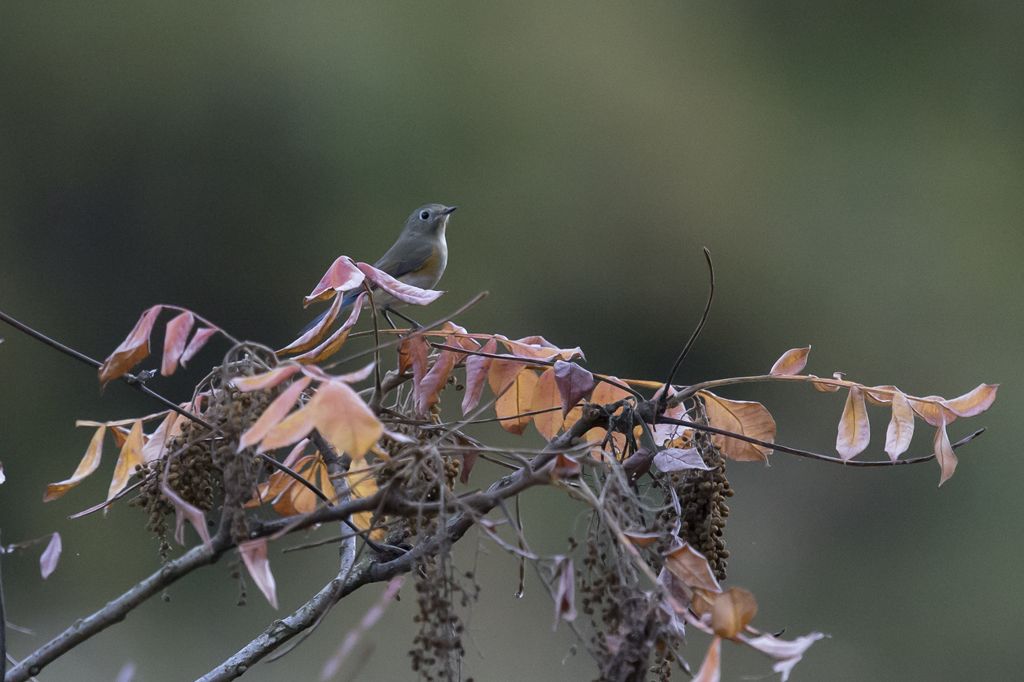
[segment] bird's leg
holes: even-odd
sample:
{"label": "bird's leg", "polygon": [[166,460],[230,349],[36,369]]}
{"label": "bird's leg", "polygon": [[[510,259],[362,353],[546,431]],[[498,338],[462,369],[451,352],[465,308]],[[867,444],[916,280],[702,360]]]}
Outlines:
{"label": "bird's leg", "polygon": [[388,311],[393,312],[401,318],[411,324],[414,328],[418,328],[423,327],[419,323],[394,309],[389,308]]}
{"label": "bird's leg", "polygon": [[393,330],[398,328],[391,319],[389,315],[389,309],[385,308],[381,311],[387,321],[391,326]]}

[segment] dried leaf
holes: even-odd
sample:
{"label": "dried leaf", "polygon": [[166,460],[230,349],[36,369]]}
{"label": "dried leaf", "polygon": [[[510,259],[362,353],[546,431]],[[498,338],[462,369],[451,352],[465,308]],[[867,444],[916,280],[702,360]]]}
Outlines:
{"label": "dried leaf", "polygon": [[514,356],[535,359],[551,360],[557,357],[565,361],[584,357],[580,348],[562,349],[552,344],[540,336],[531,336],[516,340],[511,340],[502,335],[496,335]]}
{"label": "dried leaf", "polygon": [[418,394],[420,390],[419,386],[422,382],[428,371],[428,365],[429,347],[425,339],[420,335],[415,335],[406,340],[403,344],[405,346],[413,372],[413,386],[414,394]]}
{"label": "dried leaf", "polygon": [[333,376],[322,372],[318,367],[312,366],[304,366],[303,371],[308,375],[323,381],[341,381],[349,384],[358,383],[367,379],[372,373],[376,365],[375,361],[372,361],[362,368],[342,375]]}
{"label": "dried leaf", "polygon": [[595,386],[595,379],[592,373],[576,364],[557,360],[553,368],[555,378],[561,401],[563,419],[567,416],[569,411],[594,390]]}
{"label": "dried leaf", "polygon": [[958,461],[954,453],[949,440],[945,424],[941,424],[938,428],[933,441],[936,459],[939,464],[941,469],[941,473],[939,487],[952,476],[955,470]]}
{"label": "dried leaf", "polygon": [[600,381],[594,389],[590,399],[592,403],[600,405],[606,405],[614,403],[631,396],[630,392],[610,382],[624,383],[613,376],[608,376],[606,381]]}
{"label": "dried leaf", "polygon": [[202,349],[210,338],[220,330],[210,327],[200,327],[193,336],[191,341],[179,359],[181,366],[185,367],[188,362]]}
{"label": "dried leaf", "polygon": [[180,428],[177,427],[178,420],[184,418],[176,412],[170,411],[155,432],[145,440],[142,450],[142,457],[147,462],[151,462],[156,460],[163,456],[166,452],[166,445],[170,438],[174,436],[176,432],[180,432]]}
{"label": "dried leaf", "polygon": [[691,682],[720,682],[720,659],[721,639],[716,636],[712,641],[704,660],[696,676],[692,678]]}
{"label": "dried leaf", "polygon": [[213,550],[204,512],[186,501],[167,484],[167,470],[165,469],[160,488],[162,493],[167,497],[175,508],[176,526],[174,537],[179,544],[184,546],[184,525],[186,520],[191,523],[207,548]]}
{"label": "dried leaf", "polygon": [[574,606],[575,589],[573,563],[572,558],[560,557],[554,569],[557,575],[555,601],[555,618],[553,630],[557,629],[557,625],[560,619],[570,622],[574,621],[578,615]]}
{"label": "dried leaf", "polygon": [[86,477],[95,471],[99,466],[101,459],[103,441],[107,427],[103,425],[97,429],[92,438],[85,454],[70,478],[60,482],[49,484],[44,495],[43,501],[48,502],[60,497]]}
{"label": "dried leaf", "polygon": [[185,311],[172,319],[166,326],[164,349],[161,368],[161,375],[170,376],[176,370],[178,362],[184,351],[189,334],[196,319],[191,311]]}
{"label": "dried leaf", "polygon": [[260,442],[267,434],[285,418],[295,405],[302,393],[312,380],[308,377],[302,376],[291,384],[269,405],[257,420],[241,437],[237,448],[239,452],[250,446]]}
{"label": "dried leaf", "polygon": [[40,557],[41,574],[43,579],[47,578],[52,574],[56,567],[62,551],[62,542],[59,533],[54,532],[51,537],[50,541]]}
{"label": "dried leaf", "polygon": [[988,409],[994,402],[999,385],[989,385],[983,383],[970,392],[957,398],[945,401],[945,405],[961,417],[971,417],[981,413]]}
{"label": "dried leaf", "polygon": [[517,377],[527,366],[524,362],[492,358],[490,365],[488,377],[489,382],[492,392],[496,395],[500,395]]}
{"label": "dried leaf", "polygon": [[894,386],[878,386],[863,389],[866,401],[874,405],[878,405],[882,406],[891,404],[893,399],[893,394],[900,390]]}
{"label": "dried leaf", "polygon": [[513,385],[500,396],[495,405],[496,414],[501,419],[500,424],[509,432],[518,435],[522,435],[533,416],[516,416],[531,410],[532,400],[538,378],[536,373],[531,370],[523,370],[518,374]]}
{"label": "dried leaf", "polygon": [[958,416],[944,404],[944,399],[940,396],[932,395],[921,399],[911,396],[907,396],[909,402],[914,412],[929,424],[936,427],[945,424],[952,423]]}
{"label": "dried leaf", "polygon": [[769,634],[762,634],[756,638],[744,640],[746,644],[776,659],[781,659],[773,667],[774,672],[781,673],[781,682],[787,682],[793,667],[799,662],[806,651],[814,642],[824,638],[824,634],[815,632],[791,641],[786,641]]}
{"label": "dried leaf", "polygon": [[887,429],[885,450],[892,461],[896,461],[900,455],[906,451],[910,445],[914,430],[914,415],[906,396],[898,391],[892,395],[892,417]]}
{"label": "dried leaf", "polygon": [[[530,411],[544,410],[560,406],[561,399],[556,381],[554,368],[549,368],[540,375],[535,387],[531,404]],[[563,423],[563,415],[553,410],[545,413],[534,415],[534,423],[540,433],[546,440],[550,440],[556,436]]]}
{"label": "dried leaf", "polygon": [[149,349],[150,337],[156,320],[163,307],[158,305],[146,310],[140,318],[128,336],[104,362],[98,371],[101,387],[123,375],[149,355]]}
{"label": "dried leaf", "polygon": [[[470,355],[466,360],[465,367],[466,377],[465,394],[461,406],[464,415],[474,410],[479,403],[491,366],[492,358],[478,355]],[[490,338],[481,349],[481,352],[494,353],[498,347],[495,338]]]}
{"label": "dried leaf", "polygon": [[847,461],[861,452],[868,446],[870,438],[870,430],[864,395],[861,389],[856,386],[852,386],[845,404],[838,430],[836,448],[843,461]]}
{"label": "dried leaf", "polygon": [[438,401],[439,393],[445,386],[452,370],[457,360],[457,354],[443,349],[435,360],[434,364],[418,384],[414,384],[414,388],[418,389],[415,395],[416,409],[419,414],[427,414],[432,406]]}
{"label": "dried leaf", "polygon": [[327,340],[308,352],[295,356],[294,360],[303,364],[311,364],[322,361],[337,352],[346,341],[352,327],[358,320],[366,294],[361,292],[354,302],[352,311],[346,320]]}
{"label": "dried leaf", "polygon": [[315,426],[314,416],[308,409],[308,404],[307,407],[297,410],[274,426],[266,436],[262,438],[255,452],[260,453],[291,445],[305,438]]}
{"label": "dried leaf", "polygon": [[354,458],[362,457],[381,436],[383,427],[366,404],[351,387],[341,381],[333,381],[322,384],[305,409],[312,415],[316,427],[324,437],[336,450],[339,454],[343,452]]}
{"label": "dried leaf", "polygon": [[[356,498],[365,498],[376,494],[378,490],[375,477],[371,471],[361,475],[357,475],[349,478],[349,487],[351,495]],[[352,515],[352,523],[362,530],[369,530],[372,526],[373,512],[361,512]],[[370,533],[371,539],[379,541],[383,538],[383,529],[377,528]],[[366,461],[353,458],[353,467],[358,469],[366,466]]]}
{"label": "dried leaf", "polygon": [[634,532],[628,531],[624,531],[622,534],[638,547],[643,548],[650,546],[659,540],[661,536],[657,533]]}
{"label": "dried leaf", "polygon": [[346,256],[339,256],[331,265],[311,294],[304,298],[304,308],[313,302],[328,299],[337,292],[351,290],[360,286],[365,278],[363,272],[357,268],[353,260]]}
{"label": "dried leaf", "polygon": [[129,435],[122,448],[118,459],[108,493],[107,501],[112,500],[127,484],[130,477],[134,474],[136,465],[144,465],[145,461],[142,455],[143,439],[142,420],[135,421]]}
{"label": "dried leaf", "polygon": [[343,306],[345,296],[336,294],[328,311],[310,328],[297,339],[277,353],[282,354],[303,353],[316,346],[322,339],[327,330],[332,326]]}
{"label": "dried leaf", "polygon": [[744,630],[757,611],[757,605],[753,596],[749,591],[734,587],[716,596],[714,602],[711,625],[715,635],[727,639],[732,639]]}
{"label": "dried leaf", "polygon": [[441,296],[444,292],[435,290],[423,289],[404,283],[377,269],[365,263],[358,263],[357,266],[365,276],[376,284],[382,289],[403,302],[415,305],[427,305]]}
{"label": "dried leaf", "polygon": [[[708,421],[712,427],[767,442],[773,442],[776,434],[776,424],[764,406],[757,402],[728,400],[706,391],[702,391],[698,394],[703,398]],[[739,461],[767,461],[767,455],[773,451],[769,448],[714,433],[711,438],[715,446],[731,459]]]}
{"label": "dried leaf", "polygon": [[808,356],[811,346],[804,348],[791,349],[785,353],[775,362],[770,371],[771,375],[777,376],[798,375],[806,366]]}
{"label": "dried leaf", "polygon": [[706,558],[687,543],[683,543],[665,555],[665,567],[675,576],[688,586],[705,590],[709,592],[718,593],[722,590]]}
{"label": "dried leaf", "polygon": [[265,538],[239,544],[238,549],[251,577],[273,608],[278,609],[278,604],[276,594],[276,584],[270,569],[267,554],[267,542]]}
{"label": "dried leaf", "polygon": [[276,386],[286,379],[298,372],[302,369],[300,365],[290,363],[283,364],[267,372],[250,377],[236,377],[231,379],[230,383],[239,390],[245,392],[270,388]]}
{"label": "dried leaf", "polygon": [[829,383],[821,381],[811,381],[815,389],[821,392],[837,392],[841,386]]}
{"label": "dried leaf", "polygon": [[669,448],[659,451],[654,457],[654,464],[662,471],[667,473],[689,469],[711,470],[713,468],[705,464],[697,448]]}

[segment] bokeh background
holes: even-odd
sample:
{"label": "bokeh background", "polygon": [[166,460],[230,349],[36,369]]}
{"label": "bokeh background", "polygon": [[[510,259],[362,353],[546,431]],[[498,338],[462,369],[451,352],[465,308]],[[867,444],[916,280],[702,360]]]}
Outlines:
{"label": "bokeh background", "polygon": [[[591,369],[630,378],[662,378],[698,318],[706,297],[705,245],[715,257],[718,290],[709,324],[681,371],[684,382],[764,372],[785,349],[813,344],[809,371],[953,397],[985,381],[1004,385],[988,414],[949,427],[954,440],[984,425],[990,432],[959,452],[961,468],[939,491],[937,465],[857,470],[775,454],[770,465],[733,464],[729,584],[751,589],[761,605],[754,625],[795,636],[816,630],[829,633],[793,672],[793,681],[1009,679],[1024,668],[1019,628],[1024,607],[1020,435],[1024,285],[1024,8],[1013,2],[802,3],[566,2],[4,3],[0,6],[0,309],[94,357],[105,357],[129,331],[143,308],[159,302],[188,306],[241,336],[280,346],[313,316],[300,302],[337,254],[372,262],[389,246],[413,208],[434,201],[461,206],[450,224],[446,296],[418,316],[435,320],[486,288],[491,296],[460,319],[470,330],[543,335],[559,345],[582,345]],[[92,436],[73,422],[146,414],[156,405],[120,384],[99,392],[94,372],[6,328],[0,333],[0,454],[8,480],[0,489],[0,528],[7,543],[61,531],[65,552],[55,575],[41,581],[38,547],[2,558],[9,620],[37,634],[10,633],[8,650],[18,659],[160,566],[140,512],[120,505],[106,517],[65,518],[103,499],[115,459],[109,442],[101,471],[57,502],[41,504],[45,484],[69,476]],[[228,558],[186,579],[44,671],[39,679],[111,680],[129,659],[143,680],[191,680],[221,662],[278,617],[250,584],[249,605],[241,609]],[[590,680],[594,669],[564,627],[551,633],[552,605],[534,580],[516,600],[517,566],[495,547],[468,537],[459,551],[463,566],[477,565],[483,593],[470,612],[464,673],[478,680]],[[843,397],[787,384],[722,392],[731,397],[763,400],[777,419],[781,443],[832,453]],[[341,604],[299,650],[245,675],[251,680],[312,679],[381,590],[374,585]],[[368,639],[373,652],[356,680],[408,679],[414,596],[410,585]],[[336,553],[329,548],[272,556],[283,614],[291,612],[336,572]],[[523,499],[527,529],[540,551],[562,551],[582,511],[551,491],[534,491]],[[213,345],[182,376],[150,385],[179,400],[225,348]],[[769,661],[727,645],[723,679],[768,673]],[[887,412],[872,407],[873,445],[863,457],[881,458]],[[921,423],[910,456],[930,453],[932,430]],[[684,655],[699,666],[708,638],[692,634]],[[479,485],[497,473],[481,465]],[[538,446],[532,429],[519,443]],[[480,438],[503,436],[478,426]]]}

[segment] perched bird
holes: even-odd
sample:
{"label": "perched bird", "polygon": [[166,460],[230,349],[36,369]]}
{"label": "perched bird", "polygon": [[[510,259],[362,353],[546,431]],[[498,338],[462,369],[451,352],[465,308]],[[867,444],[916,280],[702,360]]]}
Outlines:
{"label": "perched bird", "polygon": [[[448,254],[445,232],[451,213],[456,210],[456,206],[447,207],[441,204],[429,204],[419,208],[410,215],[396,242],[373,266],[404,283],[425,289],[433,288],[440,279],[446,267]],[[394,328],[388,313],[393,312],[412,324],[417,324],[394,309],[405,304],[386,292],[374,291],[374,306],[382,311]],[[352,305],[363,289],[357,289],[346,293],[342,305],[342,309]],[[320,322],[327,313],[325,312],[303,330],[303,334]]]}

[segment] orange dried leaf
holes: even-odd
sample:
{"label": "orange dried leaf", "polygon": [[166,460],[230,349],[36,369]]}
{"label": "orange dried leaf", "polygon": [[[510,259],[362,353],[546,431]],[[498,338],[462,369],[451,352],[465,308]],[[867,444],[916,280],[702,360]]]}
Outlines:
{"label": "orange dried leaf", "polygon": [[241,391],[245,392],[270,388],[278,385],[283,381],[301,370],[300,366],[296,364],[283,364],[267,372],[250,377],[236,377],[231,380],[231,384]]}
{"label": "orange dried leaf", "polygon": [[238,546],[239,551],[251,577],[273,608],[278,609],[278,604],[276,594],[276,584],[270,569],[267,554],[267,541],[264,537],[253,541],[242,543]]}
{"label": "orange dried leaf", "polygon": [[989,385],[983,383],[970,392],[957,398],[945,401],[945,405],[961,417],[972,417],[988,409],[994,402],[999,385]]}
{"label": "orange dried leaf", "polygon": [[159,305],[146,310],[140,318],[128,336],[104,362],[98,371],[100,383],[104,386],[111,381],[120,377],[149,355],[149,349],[150,337],[156,320],[163,307]]}
{"label": "orange dried leaf", "polygon": [[315,426],[313,415],[308,409],[308,407],[297,410],[274,426],[267,435],[263,437],[257,449],[257,454],[294,444],[303,439],[310,433]]}
{"label": "orange dried leaf", "polygon": [[885,450],[892,461],[896,461],[900,455],[908,449],[914,432],[914,414],[906,397],[902,392],[898,391],[892,395],[892,417],[887,429]]}
{"label": "orange dried leaf", "polygon": [[357,266],[365,276],[391,295],[400,300],[413,305],[426,305],[440,297],[444,292],[435,290],[423,289],[401,282],[384,272],[365,263],[358,263]]}
{"label": "orange dried leaf", "polygon": [[437,401],[440,392],[444,387],[457,360],[457,354],[443,349],[435,360],[434,364],[419,383],[413,387],[417,389],[415,394],[416,410],[421,414],[426,414]]}
{"label": "orange dried leaf", "polygon": [[513,385],[500,396],[495,405],[496,414],[501,419],[500,424],[509,432],[518,435],[522,435],[533,416],[516,416],[531,410],[532,401],[538,378],[536,373],[531,370],[522,370],[516,377]]}
{"label": "orange dried leaf", "polygon": [[[350,494],[356,498],[365,498],[377,493],[378,487],[372,471],[349,478]],[[369,530],[372,525],[372,512],[360,512],[352,515],[352,523],[362,530]],[[361,460],[353,459],[352,465],[354,469],[366,467],[365,459]],[[370,533],[373,540],[380,540],[384,530],[379,528]]]}
{"label": "orange dried leaf", "polygon": [[938,428],[933,442],[935,457],[941,468],[941,473],[939,487],[952,476],[958,462],[950,443],[945,424],[941,424]]}
{"label": "orange dried leaf", "polygon": [[489,384],[494,395],[500,395],[516,378],[526,367],[526,363],[518,361],[497,359],[493,359],[490,364],[488,376]]}
{"label": "orange dried leaf", "polygon": [[[465,394],[461,405],[463,414],[467,414],[478,406],[491,366],[492,358],[478,355],[470,355],[466,360],[465,366],[466,378]],[[481,352],[494,353],[498,347],[495,338],[490,338],[481,349]]]}
{"label": "orange dried leaf", "polygon": [[957,417],[955,413],[944,405],[944,399],[940,396],[933,395],[920,399],[908,395],[908,400],[914,412],[929,424],[936,427],[946,424],[952,423]]}
{"label": "orange dried leaf", "polygon": [[685,584],[691,587],[703,589],[709,592],[718,593],[722,590],[706,558],[687,543],[682,544],[665,555],[665,567]]}
{"label": "orange dried leaf", "polygon": [[142,420],[135,422],[121,450],[115,469],[108,493],[107,501],[112,500],[127,484],[130,477],[134,474],[136,465],[143,465],[145,461],[142,455],[143,439]]}
{"label": "orange dried leaf", "polygon": [[106,429],[105,425],[98,427],[92,438],[85,454],[70,478],[60,482],[49,484],[44,495],[43,501],[48,502],[60,497],[97,469],[101,461],[102,447]]}
{"label": "orange dried leaf", "polygon": [[303,411],[308,411],[312,416],[317,429],[339,454],[343,452],[354,458],[362,457],[381,436],[383,427],[366,404],[351,387],[341,381],[331,381],[321,385],[319,389]]}
{"label": "orange dried leaf", "polygon": [[155,432],[145,440],[142,450],[142,457],[147,462],[151,462],[156,460],[163,456],[166,452],[166,445],[169,439],[173,437],[176,431],[180,433],[180,427],[178,427],[178,420],[184,418],[176,412],[170,411]]}
{"label": "orange dried leaf", "polygon": [[841,457],[845,461],[854,457],[865,449],[869,443],[870,437],[870,430],[864,395],[861,389],[856,386],[851,386],[838,429],[836,448]]}
{"label": "orange dried leaf", "polygon": [[164,349],[161,368],[161,375],[170,376],[176,369],[185,348],[189,333],[194,325],[195,318],[192,312],[185,311],[172,319],[166,326]]}
{"label": "orange dried leaf", "polygon": [[[553,368],[547,368],[540,376],[535,386],[530,411],[536,411],[559,407],[561,403],[561,398]],[[550,440],[556,436],[564,421],[561,412],[553,410],[545,413],[534,415],[534,423],[540,433],[546,440]]]}
{"label": "orange dried leaf", "polygon": [[365,278],[364,274],[356,266],[352,259],[344,255],[338,257],[330,267],[310,295],[304,298],[304,307],[315,301],[324,300],[332,296],[337,292],[350,290],[360,286]]}
{"label": "orange dried leaf", "polygon": [[[711,426],[766,442],[773,442],[776,434],[776,423],[764,406],[756,402],[727,400],[707,391],[698,393],[703,399],[708,420]],[[771,453],[772,449],[714,433],[711,437],[716,447],[729,458],[739,461],[767,461],[767,455]]]}
{"label": "orange dried leaf", "polygon": [[804,348],[791,349],[785,353],[775,362],[770,371],[771,375],[777,376],[798,375],[806,366],[808,356],[811,346]]}
{"label": "orange dried leaf", "polygon": [[719,637],[715,637],[712,642],[697,674],[690,682],[719,682],[721,674],[720,669],[720,660],[721,640]]}
{"label": "orange dried leaf", "polygon": [[187,362],[191,360],[205,345],[210,338],[220,330],[210,327],[200,327],[193,336],[187,347],[182,354],[179,360],[182,367],[186,366]]}
{"label": "orange dried leaf", "polygon": [[290,344],[277,352],[281,354],[303,353],[316,346],[322,339],[327,330],[332,326],[344,303],[344,296],[336,295],[326,314],[321,317],[311,328]]}
{"label": "orange dried leaf", "polygon": [[613,376],[608,376],[607,380],[598,382],[591,395],[590,402],[600,405],[605,405],[613,403],[628,397],[631,395],[628,391],[609,382],[625,383]]}
{"label": "orange dried leaf", "polygon": [[744,630],[757,611],[756,601],[751,593],[743,589],[734,587],[718,595],[715,599],[712,614],[712,628],[716,636],[728,639],[733,639]]}
{"label": "orange dried leaf", "polygon": [[552,344],[540,336],[531,336],[516,340],[511,340],[502,335],[496,335],[514,356],[535,359],[551,360],[557,357],[565,361],[584,357],[580,348],[562,349]]}
{"label": "orange dried leaf", "polygon": [[241,436],[237,449],[239,452],[244,449],[259,442],[276,426],[285,418],[295,405],[302,393],[312,380],[308,377],[302,376],[281,393],[266,409],[253,425]]}
{"label": "orange dried leaf", "polygon": [[352,311],[344,323],[325,341],[311,350],[295,357],[296,361],[303,364],[312,364],[326,359],[338,351],[346,341],[352,327],[358,320],[366,294],[361,292],[354,302]]}

